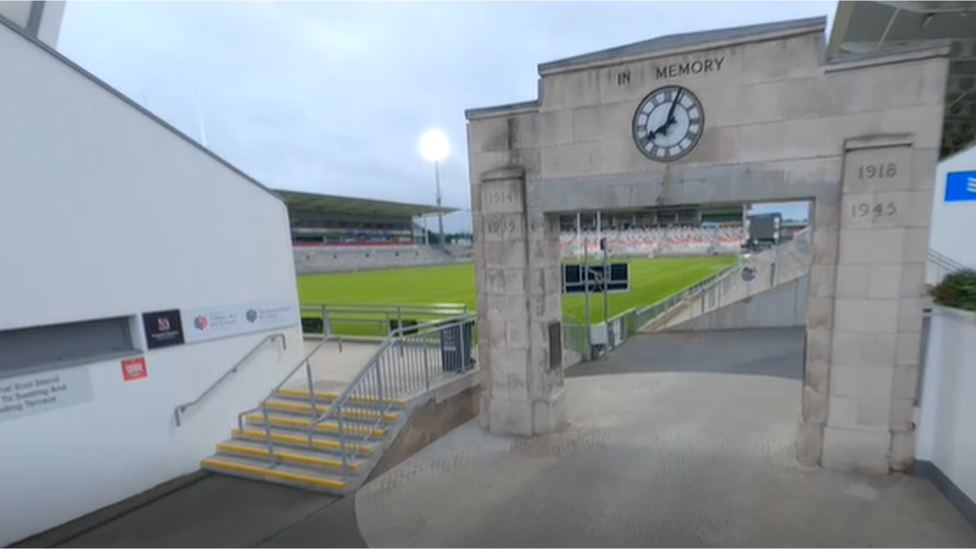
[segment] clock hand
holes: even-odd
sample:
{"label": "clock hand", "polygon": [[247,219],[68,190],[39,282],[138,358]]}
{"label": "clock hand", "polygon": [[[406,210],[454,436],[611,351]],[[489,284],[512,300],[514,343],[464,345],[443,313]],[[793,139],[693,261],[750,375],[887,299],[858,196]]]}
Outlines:
{"label": "clock hand", "polygon": [[676,122],[674,115],[677,105],[680,99],[684,89],[679,89],[674,100],[671,105],[670,109],[669,109],[667,118],[665,123],[662,127],[665,131],[672,125]]}
{"label": "clock hand", "polygon": [[653,131],[649,133],[649,138],[653,138],[658,134],[665,133],[677,121],[674,117],[675,110],[683,92],[683,90],[679,89],[676,96],[669,109],[665,122]]}

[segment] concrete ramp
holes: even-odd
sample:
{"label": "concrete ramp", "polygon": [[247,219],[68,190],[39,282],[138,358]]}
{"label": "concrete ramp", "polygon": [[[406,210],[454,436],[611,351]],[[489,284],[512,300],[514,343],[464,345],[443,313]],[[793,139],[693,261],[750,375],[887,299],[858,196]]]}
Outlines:
{"label": "concrete ramp", "polygon": [[740,264],[706,286],[689,293],[676,305],[644,326],[640,331],[644,333],[671,331],[766,328],[771,327],[802,327],[805,312],[809,265],[809,247],[796,242],[790,242],[776,248],[743,257]]}
{"label": "concrete ramp", "polygon": [[662,332],[733,330],[804,327],[809,283],[809,274],[786,282],[697,316],[666,326]]}

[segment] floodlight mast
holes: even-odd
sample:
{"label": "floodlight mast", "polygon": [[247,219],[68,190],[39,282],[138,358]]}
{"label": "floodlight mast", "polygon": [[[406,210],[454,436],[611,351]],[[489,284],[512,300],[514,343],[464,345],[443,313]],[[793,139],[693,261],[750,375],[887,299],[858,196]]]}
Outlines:
{"label": "floodlight mast", "polygon": [[447,139],[441,131],[433,130],[424,134],[421,138],[420,149],[423,157],[434,164],[436,196],[436,204],[438,208],[437,216],[438,216],[439,245],[444,248],[444,234],[442,204],[442,197],[439,173],[439,164],[447,155],[449,151],[449,144]]}

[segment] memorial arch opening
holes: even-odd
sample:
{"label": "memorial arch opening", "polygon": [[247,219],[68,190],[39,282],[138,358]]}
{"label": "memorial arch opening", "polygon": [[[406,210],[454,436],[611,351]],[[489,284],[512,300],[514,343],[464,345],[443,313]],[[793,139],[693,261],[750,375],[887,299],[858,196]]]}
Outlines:
{"label": "memorial arch opening", "polygon": [[824,17],[667,37],[540,65],[539,98],[530,102],[467,111],[479,320],[479,362],[485,371],[480,421],[491,432],[522,435],[551,433],[564,425],[567,402],[560,356],[561,286],[560,214],[581,211],[617,211],[641,207],[807,200],[813,203],[805,365],[796,447],[800,462],[879,473],[906,468],[913,456],[912,406],[921,340],[925,266],[934,173],[939,154],[948,64],[944,46],[913,47],[835,59],[824,58]]}

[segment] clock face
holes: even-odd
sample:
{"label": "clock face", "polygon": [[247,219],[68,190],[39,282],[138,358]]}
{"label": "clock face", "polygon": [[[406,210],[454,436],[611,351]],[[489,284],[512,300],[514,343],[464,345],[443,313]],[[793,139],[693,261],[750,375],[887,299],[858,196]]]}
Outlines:
{"label": "clock face", "polygon": [[698,98],[690,91],[680,86],[671,86],[659,87],[644,98],[636,110],[633,120],[633,137],[637,146],[645,156],[654,161],[669,162],[681,158],[691,152],[698,143],[704,131],[704,111]]}

